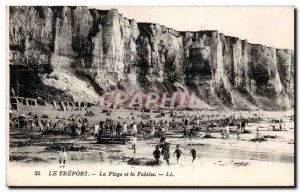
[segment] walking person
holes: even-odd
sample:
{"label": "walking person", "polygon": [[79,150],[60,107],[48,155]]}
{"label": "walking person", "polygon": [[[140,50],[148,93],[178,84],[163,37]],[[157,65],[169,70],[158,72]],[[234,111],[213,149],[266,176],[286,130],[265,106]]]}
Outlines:
{"label": "walking person", "polygon": [[196,150],[194,148],[191,150],[192,158],[192,164],[196,158]]}
{"label": "walking person", "polygon": [[153,155],[155,159],[157,164],[159,164],[159,161],[161,153],[159,149],[159,147],[160,146],[156,145],[156,149],[153,151]]}
{"label": "walking person", "polygon": [[181,153],[183,155],[182,151],[179,149],[179,144],[178,146],[177,144],[176,149],[174,152],[173,157],[176,153],[177,163],[177,165],[181,156]]}

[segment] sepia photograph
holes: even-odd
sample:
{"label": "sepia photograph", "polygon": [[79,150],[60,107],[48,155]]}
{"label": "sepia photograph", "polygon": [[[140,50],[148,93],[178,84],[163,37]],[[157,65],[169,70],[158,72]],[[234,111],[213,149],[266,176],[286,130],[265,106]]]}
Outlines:
{"label": "sepia photograph", "polygon": [[295,128],[295,34],[295,6],[218,6],[100,6],[6,6],[7,93],[6,110],[7,115],[6,140],[7,154],[6,169],[6,186],[30,186],[163,187],[295,187]]}

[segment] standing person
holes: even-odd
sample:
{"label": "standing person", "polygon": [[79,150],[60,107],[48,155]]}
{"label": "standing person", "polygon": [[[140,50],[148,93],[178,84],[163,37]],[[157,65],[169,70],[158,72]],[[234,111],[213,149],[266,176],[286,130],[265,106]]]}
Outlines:
{"label": "standing person", "polygon": [[240,124],[238,124],[237,129],[237,139],[241,139],[240,138],[241,127]]}
{"label": "standing person", "polygon": [[213,122],[211,122],[209,129],[209,133],[210,131],[211,130],[212,130],[214,126]]}
{"label": "standing person", "polygon": [[32,132],[35,128],[35,123],[33,119],[32,118],[31,125],[31,130]]}
{"label": "standing person", "polygon": [[39,125],[39,119],[37,113],[34,117],[35,125],[37,128]]}
{"label": "standing person", "polygon": [[169,130],[170,126],[169,122],[166,120],[165,122],[167,132]]}
{"label": "standing person", "polygon": [[137,126],[135,122],[134,121],[132,128],[133,126],[133,134],[137,134]]}
{"label": "standing person", "polygon": [[125,121],[123,124],[123,131],[121,132],[126,133],[127,133],[127,125]]}
{"label": "standing person", "polygon": [[159,164],[159,160],[161,153],[159,149],[159,147],[160,146],[156,145],[156,149],[154,150],[153,155],[155,159],[157,164]]}
{"label": "standing person", "polygon": [[176,153],[177,161],[177,165],[179,160],[179,159],[182,153],[183,156],[183,153],[182,152],[179,148],[179,144],[178,146],[177,144],[176,149],[174,152],[173,157]]}
{"label": "standing person", "polygon": [[221,127],[221,138],[224,139],[225,137],[225,129],[223,124]]}
{"label": "standing person", "polygon": [[245,132],[245,124],[246,124],[245,120],[242,120],[241,125],[241,132]]}
{"label": "standing person", "polygon": [[167,141],[164,145],[164,160],[166,160],[167,164],[168,165],[169,165],[170,153],[170,145]]}
{"label": "standing person", "polygon": [[155,127],[156,126],[152,125],[151,133],[151,137],[154,138],[155,132]]}
{"label": "standing person", "polygon": [[187,135],[187,131],[185,126],[183,132],[183,138],[186,139]]}
{"label": "standing person", "polygon": [[188,119],[185,119],[184,124],[185,122],[185,127],[189,126],[188,125]]}
{"label": "standing person", "polygon": [[191,150],[192,157],[192,161],[193,163],[196,158],[196,150],[194,148]]}
{"label": "standing person", "polygon": [[121,129],[122,127],[120,123],[118,122],[117,121],[116,130],[116,135],[120,136]]}
{"label": "standing person", "polygon": [[43,132],[44,130],[42,120],[39,120],[39,126],[41,131]]}
{"label": "standing person", "polygon": [[50,121],[52,120],[48,119],[46,121],[46,126],[47,130],[50,130]]}
{"label": "standing person", "polygon": [[166,138],[162,136],[160,139],[160,147],[162,148],[161,153],[163,155],[164,155],[164,151],[166,140]]}
{"label": "standing person", "polygon": [[[101,137],[102,136],[104,131],[104,127],[102,126],[99,127],[98,136]],[[103,123],[103,125],[104,125],[104,124]]]}
{"label": "standing person", "polygon": [[189,134],[189,138],[191,141],[193,133],[194,126],[191,130],[190,128]]}
{"label": "standing person", "polygon": [[199,125],[200,121],[197,117],[196,122],[196,124]]}
{"label": "standing person", "polygon": [[82,124],[80,118],[79,120],[75,125],[76,128],[75,129],[79,137],[81,134],[81,130]]}
{"label": "standing person", "polygon": [[227,124],[225,128],[226,133],[226,137],[228,140],[230,132],[229,127]]}
{"label": "standing person", "polygon": [[85,140],[86,127],[86,123],[83,123],[81,127],[81,139],[84,140]]}
{"label": "standing person", "polygon": [[94,134],[95,138],[97,138],[99,133],[99,126],[97,123],[94,127]]}
{"label": "standing person", "polygon": [[65,147],[61,147],[61,150],[59,154],[59,164],[61,164],[65,165],[67,158],[67,152],[65,151]]}
{"label": "standing person", "polygon": [[261,137],[259,132],[259,128],[257,128],[256,139],[257,141],[258,139],[261,144]]}
{"label": "standing person", "polygon": [[113,122],[111,121],[110,120],[109,125],[110,135],[113,135]]}
{"label": "standing person", "polygon": [[136,135],[134,133],[132,140],[132,146],[134,151],[134,155],[136,153],[136,149],[137,141]]}
{"label": "standing person", "polygon": [[74,140],[76,137],[76,126],[74,120],[71,124],[71,130],[73,138]]}

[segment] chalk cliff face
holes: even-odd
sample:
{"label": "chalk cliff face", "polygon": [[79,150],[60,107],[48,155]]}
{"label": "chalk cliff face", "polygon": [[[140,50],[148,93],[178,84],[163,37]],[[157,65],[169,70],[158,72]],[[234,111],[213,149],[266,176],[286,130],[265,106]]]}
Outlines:
{"label": "chalk cliff face", "polygon": [[251,44],[244,40],[234,37],[230,37],[216,31],[180,32],[158,24],[146,23],[138,23],[133,20],[129,20],[115,10],[97,10],[84,7],[9,7],[9,25],[10,65],[40,66],[49,65],[53,68],[53,73],[40,75],[41,80],[48,86],[52,86],[69,94],[74,100],[81,99],[96,101],[96,96],[111,90],[125,90],[129,92],[141,91],[146,92],[152,90],[161,92],[166,91],[175,91],[180,87],[186,91],[196,92],[198,99],[209,106],[215,108],[231,108],[236,109],[259,108],[270,110],[279,110],[292,108],[294,104],[294,51],[269,47],[263,45]]}

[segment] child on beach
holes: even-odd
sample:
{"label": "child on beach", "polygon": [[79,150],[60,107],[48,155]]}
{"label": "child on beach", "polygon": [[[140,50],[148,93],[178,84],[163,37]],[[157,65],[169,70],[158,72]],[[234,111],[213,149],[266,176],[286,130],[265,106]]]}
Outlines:
{"label": "child on beach", "polygon": [[156,163],[159,164],[159,159],[161,154],[159,148],[158,144],[157,146],[156,144],[156,149],[154,150],[153,155],[156,160]]}
{"label": "child on beach", "polygon": [[194,149],[191,150],[192,157],[192,161],[193,163],[196,158],[196,150]]}
{"label": "child on beach", "polygon": [[179,149],[179,145],[177,145],[176,150],[174,152],[173,157],[176,153],[177,161],[177,165],[179,160],[179,159],[182,153],[182,155],[183,155],[182,151]]}
{"label": "child on beach", "polygon": [[261,144],[261,134],[259,132],[259,128],[257,128],[256,133],[256,137],[255,135],[256,142],[258,140]]}
{"label": "child on beach", "polygon": [[61,164],[65,165],[67,158],[67,152],[66,152],[64,147],[61,147],[61,152],[59,154],[59,164]]}

